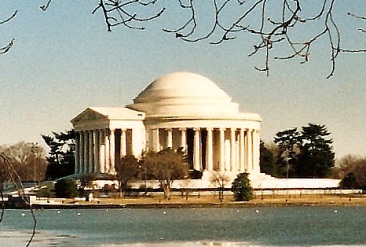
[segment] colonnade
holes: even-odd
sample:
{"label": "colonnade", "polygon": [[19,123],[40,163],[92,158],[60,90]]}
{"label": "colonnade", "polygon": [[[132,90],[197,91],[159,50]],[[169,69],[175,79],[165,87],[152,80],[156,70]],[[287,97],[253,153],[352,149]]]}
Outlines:
{"label": "colonnade", "polygon": [[[259,151],[260,139],[259,130],[246,128],[153,128],[148,131],[149,147],[147,148],[157,151],[167,148],[175,148],[183,147],[188,154],[191,150],[193,169],[200,171],[206,170],[211,171],[242,172],[259,172]],[[189,148],[189,144],[194,146]]]}
{"label": "colonnade", "polygon": [[176,149],[182,146],[190,160],[193,169],[199,171],[247,172],[252,173],[259,172],[259,149],[260,141],[259,130],[247,128],[148,128],[146,131],[146,136],[135,134],[133,129],[98,129],[77,131],[75,155],[75,173],[79,174],[92,173],[104,173],[115,174],[115,165],[118,159],[128,154],[134,154],[134,145],[138,145],[138,138],[146,138],[145,146],[141,146],[140,155],[142,149],[158,151],[167,148],[171,148]]}
{"label": "colonnade", "polygon": [[75,161],[75,173],[79,174],[90,173],[98,173],[96,172],[115,174],[115,164],[117,159],[133,152],[132,148],[132,129],[111,129],[100,129],[77,131],[76,134]]}

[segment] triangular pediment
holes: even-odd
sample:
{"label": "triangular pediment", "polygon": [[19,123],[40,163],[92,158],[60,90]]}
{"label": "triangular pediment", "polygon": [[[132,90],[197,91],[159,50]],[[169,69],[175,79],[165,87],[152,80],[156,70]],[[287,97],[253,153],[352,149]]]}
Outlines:
{"label": "triangular pediment", "polygon": [[108,115],[105,115],[99,112],[92,109],[92,108],[88,108],[85,110],[73,119],[70,121],[74,124],[81,122],[89,121],[94,120],[108,120]]}

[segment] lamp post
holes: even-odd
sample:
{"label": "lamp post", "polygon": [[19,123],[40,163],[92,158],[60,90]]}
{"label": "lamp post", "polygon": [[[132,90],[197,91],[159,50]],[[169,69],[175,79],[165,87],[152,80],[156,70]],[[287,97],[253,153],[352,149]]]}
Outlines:
{"label": "lamp post", "polygon": [[145,165],[139,165],[139,169],[143,172],[144,176],[144,195],[147,196],[147,170]]}
{"label": "lamp post", "polygon": [[32,143],[31,150],[33,161],[33,181],[35,187],[36,185],[36,160],[38,149],[38,143]]}
{"label": "lamp post", "polygon": [[288,184],[289,180],[288,182],[289,177],[288,179],[289,173],[289,160],[292,158],[287,157],[286,159],[285,157],[286,165],[286,182],[287,186],[286,184],[287,189],[286,198],[286,203],[288,200],[289,192],[289,188],[288,188],[289,186]]}

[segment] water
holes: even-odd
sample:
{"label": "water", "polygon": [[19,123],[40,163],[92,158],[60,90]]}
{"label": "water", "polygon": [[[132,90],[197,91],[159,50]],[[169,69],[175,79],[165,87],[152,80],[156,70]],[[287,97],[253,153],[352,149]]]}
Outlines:
{"label": "water", "polygon": [[[366,246],[366,233],[364,229],[366,225],[366,207],[262,207],[260,208],[231,208],[149,209],[69,210],[52,210],[36,211],[36,216],[38,221],[37,232],[33,246],[92,246],[103,247],[126,246],[223,246],[228,247],[235,246]],[[33,223],[29,212],[22,210],[7,210],[4,220],[0,225],[0,229],[5,235],[0,233],[0,246],[8,246],[21,236],[23,243],[26,239],[23,233],[29,233]]]}

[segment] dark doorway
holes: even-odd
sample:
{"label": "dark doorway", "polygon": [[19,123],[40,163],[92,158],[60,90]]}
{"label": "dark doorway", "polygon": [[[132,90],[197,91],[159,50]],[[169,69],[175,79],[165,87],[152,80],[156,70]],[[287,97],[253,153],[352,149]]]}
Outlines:
{"label": "dark doorway", "polygon": [[193,170],[193,158],[194,140],[194,130],[192,128],[188,128],[186,133],[187,137],[187,155],[189,167],[190,170]]}

